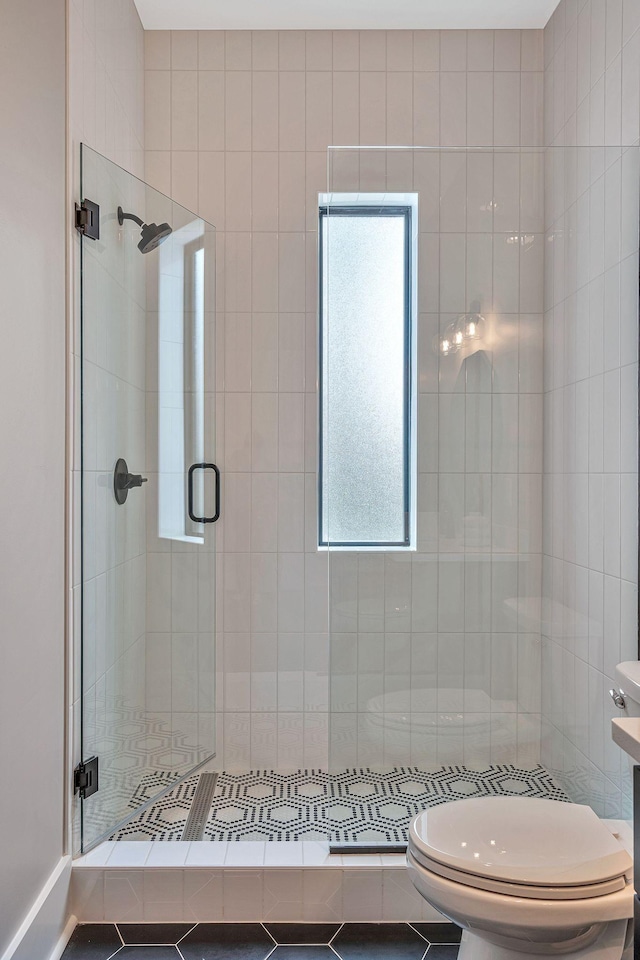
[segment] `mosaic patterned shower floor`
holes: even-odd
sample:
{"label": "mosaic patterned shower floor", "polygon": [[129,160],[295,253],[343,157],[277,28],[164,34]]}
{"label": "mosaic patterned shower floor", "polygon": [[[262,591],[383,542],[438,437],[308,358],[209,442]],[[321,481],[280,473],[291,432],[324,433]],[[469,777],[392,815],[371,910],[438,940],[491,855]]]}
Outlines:
{"label": "mosaic patterned shower floor", "polygon": [[[374,768],[352,768],[335,775],[313,769],[284,772],[261,770],[245,772],[220,772],[204,832],[204,839],[219,841],[291,841],[328,839],[336,843],[365,842],[406,842],[409,822],[422,809],[452,800],[475,796],[525,796],[570,801],[542,765],[525,768],[507,764],[496,764],[485,767],[457,765],[428,769],[406,766],[383,770]],[[114,834],[111,840],[181,840],[200,777],[197,773],[163,797]],[[130,803],[132,809],[164,787],[172,775],[159,771],[144,778]]]}

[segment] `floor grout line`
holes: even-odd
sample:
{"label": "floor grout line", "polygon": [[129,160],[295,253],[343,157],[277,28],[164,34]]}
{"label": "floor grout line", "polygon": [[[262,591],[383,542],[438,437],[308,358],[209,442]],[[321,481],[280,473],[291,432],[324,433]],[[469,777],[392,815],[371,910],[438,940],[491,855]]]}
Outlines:
{"label": "floor grout line", "polygon": [[[420,931],[415,928],[414,923],[417,922],[423,922],[421,921],[408,921],[408,926],[412,929],[430,946],[430,942],[426,938]],[[429,921],[424,921],[427,922]]]}
{"label": "floor grout line", "polygon": [[[267,951],[262,960],[270,960],[280,948],[299,950],[300,957],[304,957],[305,951],[314,948],[327,948],[332,956],[342,960],[343,955],[335,941],[343,929],[349,926],[362,928],[363,938],[362,946],[372,941],[372,929],[381,926],[406,928],[419,936],[427,947],[420,956],[422,960],[427,960],[432,950],[442,946],[453,947],[457,952],[460,948],[460,942],[442,943],[433,944],[413,926],[419,921],[382,921],[237,921],[221,924],[226,927],[236,928],[260,926],[271,942],[272,946],[264,945]],[[189,927],[177,941],[168,942],[161,939],[156,943],[147,942],[125,943],[117,922],[85,924],[79,925],[109,929],[115,928],[122,943],[117,950],[109,956],[108,960],[113,960],[126,948],[130,949],[160,947],[175,947],[177,960],[186,960],[181,946],[185,938],[200,926],[207,927],[210,922],[198,921],[178,921],[174,923],[134,921],[126,921],[137,925],[159,928],[158,932],[162,934],[164,927],[175,927],[178,923]],[[298,942],[277,940],[274,934],[269,931],[267,924],[294,929],[320,925],[338,928],[328,940],[311,943],[307,941]],[[192,944],[198,951],[199,943],[197,936]],[[100,946],[99,937],[93,940],[95,948]],[[433,921],[434,925],[442,928],[443,922]],[[214,926],[220,925],[220,921],[210,921]],[[420,921],[429,927],[430,921]],[[143,949],[140,953],[147,952]]]}
{"label": "floor grout line", "polygon": [[273,941],[276,946],[277,946],[277,942],[266,926],[266,921],[260,921],[260,924],[269,938]]}
{"label": "floor grout line", "polygon": [[[199,924],[200,923],[196,921],[190,929],[186,931],[186,933],[177,941],[175,945],[178,946],[185,938],[187,936],[196,929],[196,928]],[[190,921],[184,921],[188,923]]]}

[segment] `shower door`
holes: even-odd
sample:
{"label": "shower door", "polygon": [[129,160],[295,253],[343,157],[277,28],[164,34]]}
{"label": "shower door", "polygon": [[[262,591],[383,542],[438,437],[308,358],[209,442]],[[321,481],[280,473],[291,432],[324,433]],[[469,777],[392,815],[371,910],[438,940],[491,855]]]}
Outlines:
{"label": "shower door", "polygon": [[220,477],[215,461],[215,390],[213,365],[215,232],[211,225],[83,145],[81,175],[84,216],[81,211],[81,342],[80,346],[81,430],[82,636],[80,674],[81,717],[76,784],[80,800],[81,848],[86,851],[215,754],[215,522],[220,512]]}

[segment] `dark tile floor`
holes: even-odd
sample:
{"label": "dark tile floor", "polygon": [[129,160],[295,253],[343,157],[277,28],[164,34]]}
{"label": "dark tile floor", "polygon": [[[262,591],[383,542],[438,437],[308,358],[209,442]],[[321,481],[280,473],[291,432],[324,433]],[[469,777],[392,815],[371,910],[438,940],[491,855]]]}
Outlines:
{"label": "dark tile floor", "polygon": [[433,960],[456,960],[461,931],[454,924],[444,923],[305,923],[212,923],[85,924],[77,926],[61,960],[110,960],[111,956],[123,960],[267,960],[333,960]]}

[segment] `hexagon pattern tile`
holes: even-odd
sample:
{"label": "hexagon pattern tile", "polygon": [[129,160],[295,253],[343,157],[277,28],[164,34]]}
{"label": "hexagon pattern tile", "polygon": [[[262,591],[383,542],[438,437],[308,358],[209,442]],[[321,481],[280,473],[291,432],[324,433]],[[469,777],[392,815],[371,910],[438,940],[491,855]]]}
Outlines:
{"label": "hexagon pattern tile", "polygon": [[422,960],[424,953],[424,939],[417,931],[407,924],[385,923],[378,924],[350,923],[344,925],[333,940],[332,945],[343,960]]}
{"label": "hexagon pattern tile", "polygon": [[100,755],[100,790],[87,800],[91,826],[91,840],[101,837],[117,822],[160,793],[204,760],[209,755],[188,733],[168,723],[160,717],[155,717],[128,706],[124,697],[105,695],[90,702],[87,726],[91,732],[88,752]]}
{"label": "hexagon pattern tile", "polygon": [[[148,807],[139,815],[111,836],[111,840],[181,840],[198,783],[199,775],[197,774],[184,781],[171,791]],[[134,809],[145,803],[159,792],[172,779],[171,772],[157,771],[143,777],[130,802],[129,807]]]}
{"label": "hexagon pattern tile", "polygon": [[454,924],[360,923],[331,924],[325,923],[221,923],[175,924],[150,923],[146,924],[86,924],[77,926],[61,960],[173,960],[312,960],[447,960],[456,960],[461,931]]}
{"label": "hexagon pattern tile", "polygon": [[[357,768],[330,775],[320,770],[223,772],[219,775],[205,832],[205,839],[220,841],[292,841],[326,839],[339,843],[363,842],[386,843],[406,843],[408,826],[412,818],[423,809],[452,800],[476,796],[522,795],[568,801],[567,797],[544,768],[538,765],[527,768],[506,764],[494,764],[483,767],[457,765],[426,769],[406,766],[389,769]],[[115,834],[112,839],[180,840],[198,782],[195,774]],[[152,796],[165,773],[145,777],[131,804],[138,805],[145,794]]]}

